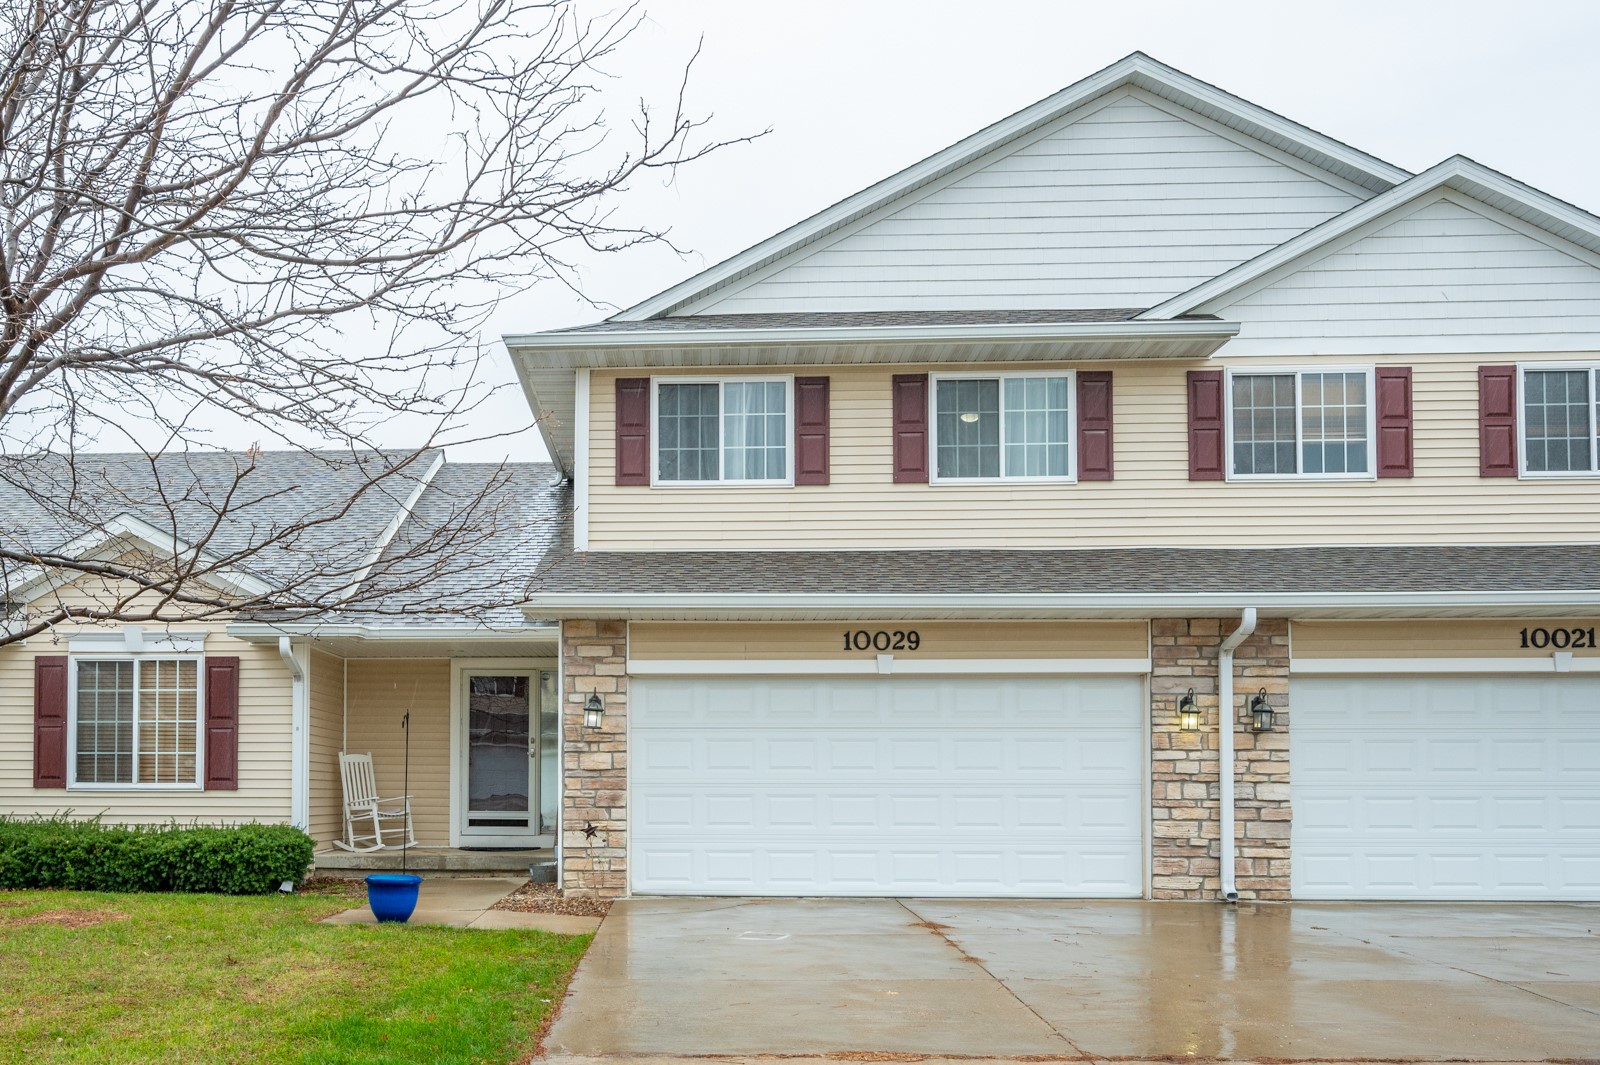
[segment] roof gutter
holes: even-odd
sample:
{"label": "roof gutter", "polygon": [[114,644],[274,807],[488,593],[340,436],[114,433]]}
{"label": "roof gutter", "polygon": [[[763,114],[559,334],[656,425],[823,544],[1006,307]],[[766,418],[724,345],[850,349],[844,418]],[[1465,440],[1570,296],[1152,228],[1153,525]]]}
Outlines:
{"label": "roof gutter", "polygon": [[279,643],[291,636],[315,639],[349,639],[392,642],[413,641],[435,641],[445,639],[494,641],[554,638],[559,636],[559,626],[531,624],[517,629],[493,629],[459,626],[377,626],[357,624],[331,624],[312,622],[284,623],[258,622],[233,622],[226,627],[227,635],[249,642],[260,643]]}
{"label": "roof gutter", "polygon": [[534,595],[522,605],[530,620],[593,617],[625,618],[665,613],[717,615],[851,612],[867,616],[908,617],[929,613],[962,612],[967,616],[1024,617],[1085,611],[1128,611],[1143,614],[1179,614],[1199,610],[1240,610],[1242,600],[1253,601],[1261,611],[1369,608],[1472,609],[1541,608],[1600,608],[1600,589],[1569,590],[1420,592],[1124,593],[1082,594],[1023,593],[1015,594],[879,594],[553,593]]}
{"label": "roof gutter", "polygon": [[910,342],[1136,340],[1159,338],[1230,339],[1240,331],[1241,323],[1207,320],[1133,320],[1116,322],[948,324],[889,326],[844,326],[675,330],[647,329],[585,332],[581,331],[508,334],[503,339],[507,346],[518,353],[545,350],[599,349],[650,347],[667,348],[751,345],[789,345],[899,343]]}
{"label": "roof gutter", "polygon": [[1257,609],[1251,606],[1243,610],[1239,626],[1220,645],[1218,655],[1218,686],[1220,853],[1221,889],[1224,901],[1237,903],[1235,819],[1235,732],[1237,717],[1234,711],[1234,652],[1255,630],[1257,623]]}

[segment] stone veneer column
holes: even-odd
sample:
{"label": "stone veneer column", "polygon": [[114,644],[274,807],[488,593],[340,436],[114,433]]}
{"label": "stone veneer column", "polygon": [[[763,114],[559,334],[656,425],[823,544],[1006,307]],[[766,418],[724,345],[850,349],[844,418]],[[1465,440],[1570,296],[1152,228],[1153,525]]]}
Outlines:
{"label": "stone veneer column", "polygon": [[[618,898],[627,894],[627,768],[626,731],[628,696],[626,621],[563,621],[561,646],[564,683],[563,722],[563,823],[560,883],[568,895]],[[584,706],[594,692],[602,695],[605,711],[601,730],[584,729]]]}
{"label": "stone veneer column", "polygon": [[[1153,619],[1152,624],[1152,896],[1157,899],[1214,900],[1221,894],[1218,755],[1217,656],[1223,638],[1237,627],[1237,618]],[[1235,730],[1235,872],[1240,899],[1276,900],[1289,898],[1288,671],[1288,625],[1285,619],[1261,619],[1255,633],[1235,651],[1233,726]],[[1250,698],[1264,687],[1278,716],[1275,733],[1253,734],[1242,719]],[[1186,733],[1179,729],[1176,711],[1178,700],[1192,687],[1203,716],[1200,732]]]}

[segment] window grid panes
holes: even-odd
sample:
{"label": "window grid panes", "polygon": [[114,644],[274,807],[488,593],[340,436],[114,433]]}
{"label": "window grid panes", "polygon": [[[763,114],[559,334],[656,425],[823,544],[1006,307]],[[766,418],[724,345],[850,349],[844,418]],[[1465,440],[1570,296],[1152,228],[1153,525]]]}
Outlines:
{"label": "window grid panes", "polygon": [[1584,369],[1526,370],[1523,379],[1523,400],[1525,467],[1530,472],[1592,472],[1596,471],[1597,443],[1595,437],[1596,405],[1600,403],[1600,390],[1595,387],[1600,370]]}
{"label": "window grid panes", "polygon": [[1064,477],[1068,475],[1068,383],[1065,377],[1014,377],[1004,379],[1004,402],[1005,472],[1007,477]]}
{"label": "window grid panes", "polygon": [[1232,379],[1234,473],[1244,475],[1296,473],[1295,456],[1297,436],[1294,374],[1269,375],[1235,375]]}
{"label": "window grid panes", "polygon": [[1363,370],[1295,373],[1239,374],[1231,375],[1230,400],[1233,475],[1240,476],[1294,475],[1358,475],[1370,473],[1369,396],[1368,376]]}
{"label": "window grid panes", "polygon": [[662,384],[658,389],[657,448],[660,479],[668,481],[713,481],[719,479],[719,386],[714,383],[688,383],[684,384]]}
{"label": "window grid panes", "polygon": [[986,378],[944,378],[935,380],[934,413],[937,439],[936,474],[940,479],[994,479],[1065,478],[1071,476],[1070,445],[1070,376],[1039,375]]}
{"label": "window grid panes", "polygon": [[786,383],[782,381],[758,381],[754,382],[728,382],[722,386],[724,442],[723,480],[782,480],[786,475],[787,441]]}
{"label": "window grid panes", "polygon": [[1305,373],[1301,375],[1302,474],[1368,473],[1367,409],[1366,374],[1361,372],[1337,372],[1333,373]]}
{"label": "window grid panes", "polygon": [[657,391],[657,480],[662,482],[779,481],[787,479],[789,442],[788,382],[780,379],[752,381],[659,383]]}
{"label": "window grid panes", "polygon": [[145,660],[84,660],[77,662],[75,782],[102,784],[193,784],[197,781],[199,725],[198,664],[192,660],[149,659]]}

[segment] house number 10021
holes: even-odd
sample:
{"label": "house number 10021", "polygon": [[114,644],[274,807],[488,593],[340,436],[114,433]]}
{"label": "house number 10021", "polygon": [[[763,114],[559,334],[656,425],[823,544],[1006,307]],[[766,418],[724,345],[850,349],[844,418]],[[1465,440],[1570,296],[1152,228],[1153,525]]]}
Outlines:
{"label": "house number 10021", "polygon": [[861,651],[873,650],[882,652],[898,650],[918,650],[920,646],[920,634],[915,630],[879,630],[875,631],[863,630],[848,630],[843,633],[843,649]]}
{"label": "house number 10021", "polygon": [[1596,648],[1596,628],[1523,628],[1520,633],[1522,648],[1589,649]]}

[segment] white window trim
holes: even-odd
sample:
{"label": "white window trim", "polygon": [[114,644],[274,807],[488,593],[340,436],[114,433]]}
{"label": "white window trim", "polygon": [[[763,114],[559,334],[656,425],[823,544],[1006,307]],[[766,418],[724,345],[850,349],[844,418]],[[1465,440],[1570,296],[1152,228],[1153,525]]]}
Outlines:
{"label": "white window trim", "polygon": [[[1242,369],[1226,368],[1224,378],[1225,462],[1226,480],[1232,482],[1368,482],[1377,480],[1375,365],[1337,365],[1328,366],[1252,367]],[[1295,422],[1295,459],[1297,467],[1303,463],[1303,411],[1301,397],[1301,377],[1307,374],[1362,373],[1366,381],[1366,425],[1367,471],[1359,473],[1307,473],[1239,474],[1234,469],[1234,414],[1232,382],[1235,376],[1253,377],[1258,376],[1289,375],[1294,376]]]}
{"label": "white window trim", "polygon": [[[148,654],[96,652],[70,654],[68,662],[67,768],[68,772],[67,789],[77,791],[138,793],[155,792],[190,792],[203,790],[205,751],[205,681],[203,655],[154,653]],[[196,739],[195,778],[193,782],[165,784],[154,783],[78,782],[76,778],[78,721],[78,669],[80,661],[171,661],[193,661],[196,665]],[[138,757],[137,679],[135,685],[134,740],[134,759]]]}
{"label": "white window trim", "polygon": [[[1546,363],[1525,363],[1517,365],[1515,408],[1517,424],[1518,478],[1541,480],[1579,480],[1600,478],[1600,435],[1597,431],[1597,386],[1596,377],[1600,372],[1600,362],[1563,361]],[[1584,370],[1590,374],[1590,396],[1587,406],[1589,417],[1592,468],[1588,471],[1530,471],[1527,466],[1526,374],[1530,371],[1567,371]]]}
{"label": "white window trim", "polygon": [[[794,375],[765,374],[729,376],[651,376],[650,465],[651,486],[662,488],[699,488],[789,487],[794,485],[794,440],[795,432]],[[660,411],[659,389],[662,384],[727,384],[762,383],[782,380],[785,386],[786,433],[784,443],[784,477],[780,479],[750,479],[728,480],[720,478],[723,460],[722,426],[724,414],[721,387],[718,392],[718,442],[717,455],[719,478],[714,480],[662,480],[659,469]]]}
{"label": "white window trim", "polygon": [[[974,371],[930,374],[928,403],[929,411],[929,484],[936,485],[1075,484],[1078,480],[1078,403],[1075,370],[1040,369],[1036,370],[993,372]],[[999,390],[999,407],[1000,475],[996,477],[941,477],[938,472],[938,382],[946,380],[999,380],[1041,377],[1066,378],[1068,392],[1067,427],[1068,473],[1064,476],[1029,476],[1009,475],[1005,473],[1005,433],[1006,415],[1003,384]]]}

